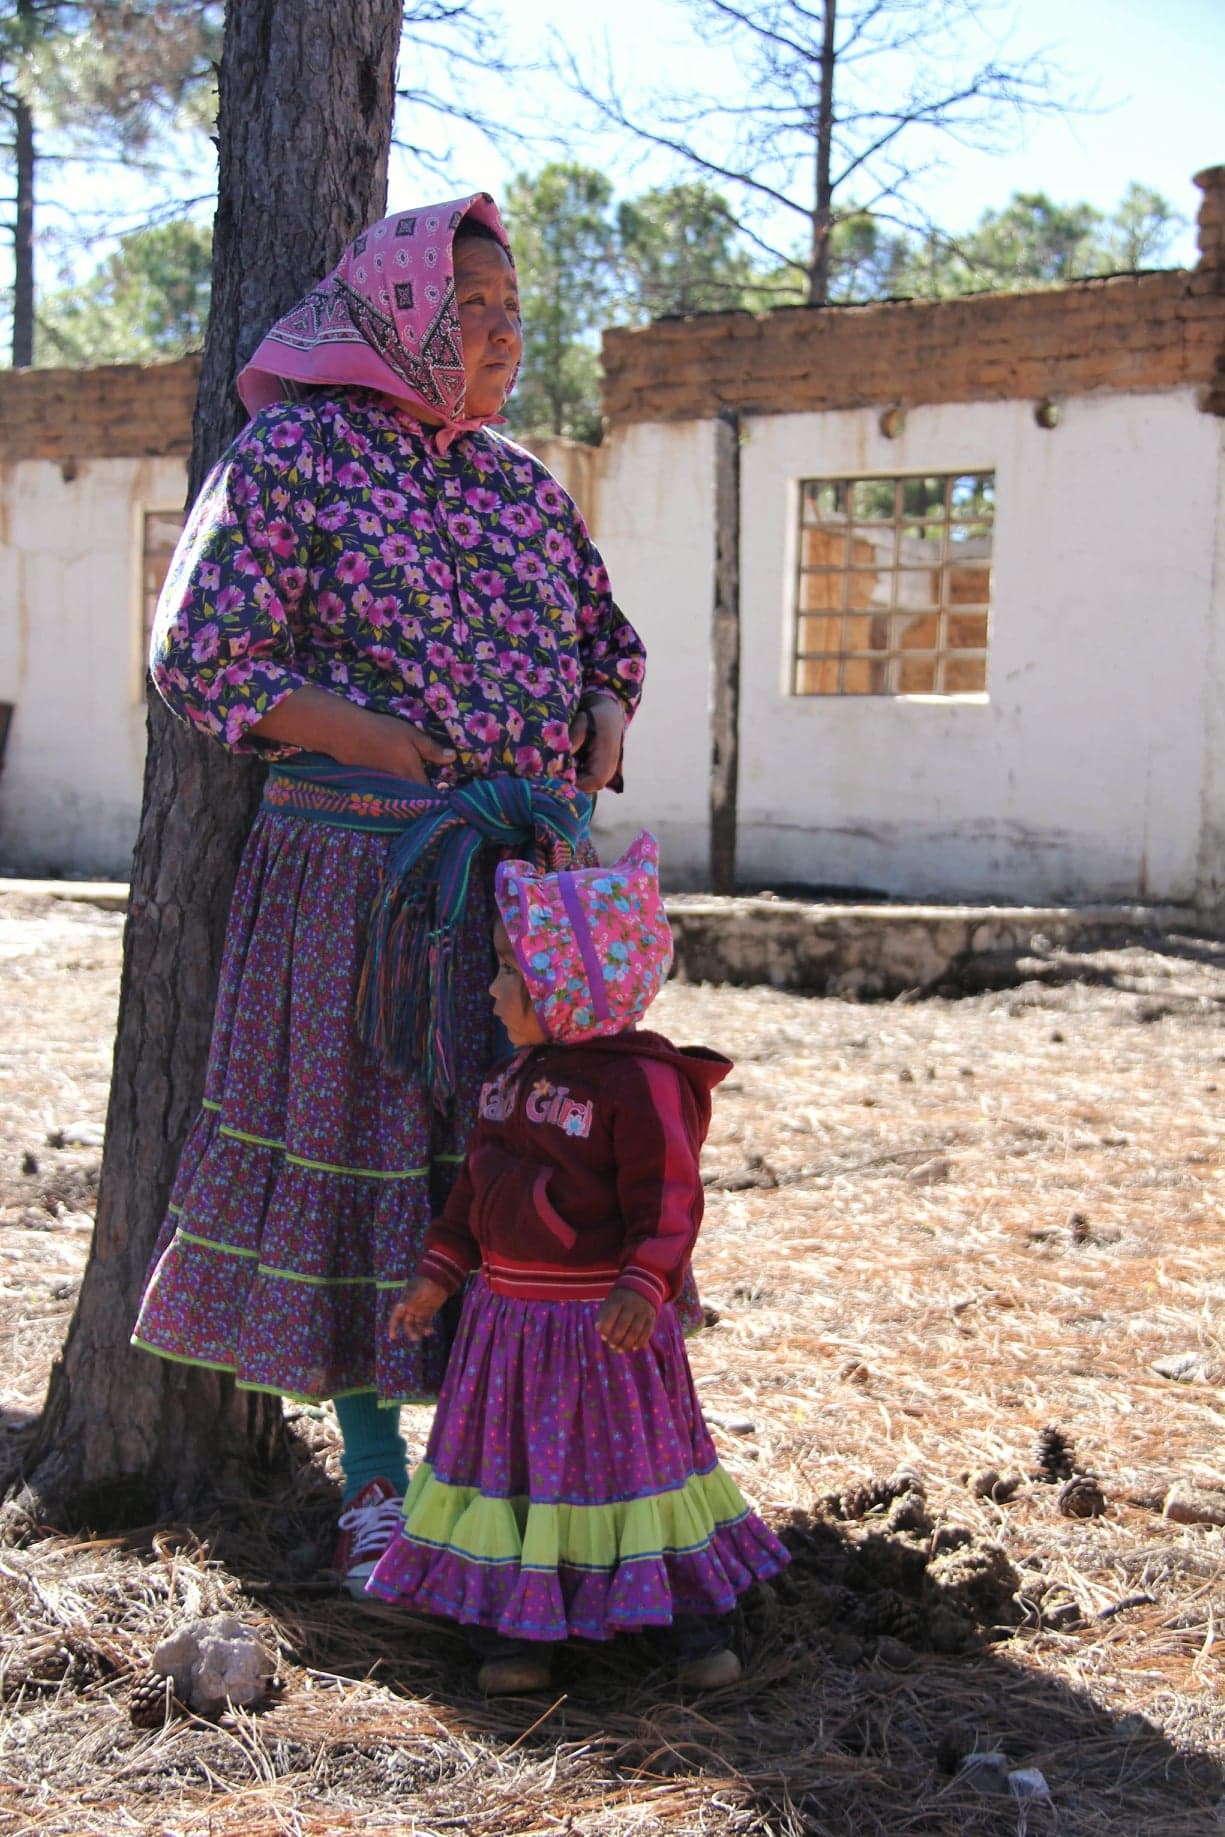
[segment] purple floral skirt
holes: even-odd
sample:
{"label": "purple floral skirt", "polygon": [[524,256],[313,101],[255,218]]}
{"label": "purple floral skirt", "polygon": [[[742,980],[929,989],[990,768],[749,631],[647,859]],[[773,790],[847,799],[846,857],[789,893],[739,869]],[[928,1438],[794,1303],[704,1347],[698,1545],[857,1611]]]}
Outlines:
{"label": "purple floral skirt", "polygon": [[417,1468],[405,1499],[403,1531],[379,1563],[368,1585],[370,1593],[415,1609],[526,1640],[605,1639],[619,1632],[668,1625],[676,1614],[725,1615],[753,1581],[778,1573],[788,1555],[722,1469],[697,1399],[675,1309],[664,1307],[649,1346],[629,1354],[610,1353],[594,1328],[599,1302],[541,1302],[495,1295],[479,1277],[469,1290],[425,1459]]}
{"label": "purple floral skirt", "polygon": [[414,1348],[386,1333],[389,1311],[416,1267],[425,1230],[454,1180],[495,1042],[489,983],[493,968],[490,875],[474,875],[455,959],[457,1099],[449,1118],[441,1122],[418,1079],[385,1072],[357,1038],[353,1018],[370,908],[378,888],[389,837],[305,819],[264,807],[248,840],[229,916],[203,1107],[188,1139],[143,1296],[133,1343],[166,1357],[230,1371],[242,1387],[314,1399],[372,1390],[387,1402],[434,1396],[441,1380],[448,1346],[441,1335]]}

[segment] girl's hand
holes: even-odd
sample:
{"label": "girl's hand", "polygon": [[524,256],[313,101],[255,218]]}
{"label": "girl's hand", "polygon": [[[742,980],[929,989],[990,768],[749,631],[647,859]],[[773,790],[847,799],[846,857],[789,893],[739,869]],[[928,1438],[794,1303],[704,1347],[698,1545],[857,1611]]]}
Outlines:
{"label": "girl's hand", "polygon": [[620,702],[610,697],[600,697],[579,710],[570,728],[570,747],[575,758],[578,788],[592,795],[604,788],[615,775],[620,757],[625,721],[624,710]]}
{"label": "girl's hand", "polygon": [[641,1349],[650,1341],[656,1322],[656,1311],[647,1298],[631,1288],[614,1287],[603,1302],[596,1319],[596,1330],[612,1351],[624,1352]]}
{"label": "girl's hand", "polygon": [[399,1337],[411,1342],[419,1341],[433,1332],[433,1318],[447,1298],[447,1291],[439,1284],[428,1278],[417,1277],[407,1285],[400,1299],[393,1308],[389,1321],[389,1333],[392,1338]]}

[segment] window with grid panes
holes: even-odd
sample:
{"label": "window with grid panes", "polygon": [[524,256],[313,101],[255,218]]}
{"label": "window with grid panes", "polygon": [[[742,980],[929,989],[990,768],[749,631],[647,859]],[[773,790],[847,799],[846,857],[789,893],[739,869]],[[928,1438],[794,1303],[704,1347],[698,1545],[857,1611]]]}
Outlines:
{"label": "window with grid panes", "polygon": [[182,511],[145,511],[143,519],[142,572],[143,634],[146,658],[157,604],[184,521]]}
{"label": "window with grid panes", "polygon": [[914,476],[802,480],[800,490],[791,692],[797,695],[960,695],[986,692],[995,474],[969,472]]}

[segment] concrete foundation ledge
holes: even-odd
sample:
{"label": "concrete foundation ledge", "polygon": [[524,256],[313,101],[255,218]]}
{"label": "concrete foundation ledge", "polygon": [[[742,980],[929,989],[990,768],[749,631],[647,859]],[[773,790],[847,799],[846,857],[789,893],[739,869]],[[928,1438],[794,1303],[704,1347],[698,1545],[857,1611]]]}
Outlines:
{"label": "concrete foundation ledge", "polygon": [[[668,895],[665,903],[675,939],[675,975],[685,981],[754,985],[868,1001],[934,993],[961,994],[1006,987],[1042,971],[1042,960],[1063,954],[1062,977],[1069,973],[1068,955],[1139,945],[1200,939],[1195,955],[1219,954],[1225,968],[1225,926],[1188,907],[1125,904],[1082,906],[915,905],[886,902],[858,905],[763,896],[719,896],[693,893]],[[126,910],[129,888],[122,882],[0,878],[0,896],[75,901],[110,910]]]}
{"label": "concrete foundation ledge", "polygon": [[29,898],[44,898],[88,904],[107,910],[127,910],[129,888],[126,882],[109,881],[45,879],[18,877],[0,877],[0,898],[14,896]]}
{"label": "concrete foundation ledge", "polygon": [[1023,961],[1058,951],[1093,951],[1179,935],[1213,938],[1221,934],[1202,914],[1184,907],[1133,905],[999,907],[972,905],[832,904],[773,898],[677,894],[666,900],[676,945],[676,975],[686,980],[774,987],[858,999],[890,999],[907,994],[966,993],[1013,984],[1024,977]]}

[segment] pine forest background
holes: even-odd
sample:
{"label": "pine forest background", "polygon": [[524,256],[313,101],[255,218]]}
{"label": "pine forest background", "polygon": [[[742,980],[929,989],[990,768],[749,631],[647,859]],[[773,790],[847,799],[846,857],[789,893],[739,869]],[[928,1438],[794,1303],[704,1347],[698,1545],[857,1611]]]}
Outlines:
{"label": "pine forest background", "polygon": [[[1162,266],[1185,221],[1155,189],[1125,182],[1112,212],[1019,189],[957,236],[930,220],[917,201],[933,144],[1006,154],[1025,114],[1082,108],[1066,77],[1042,61],[1007,64],[967,30],[985,14],[1009,10],[961,0],[833,0],[819,8],[788,0],[666,0],[702,40],[731,47],[746,78],[741,95],[654,90],[631,105],[610,68],[594,71],[561,39],[543,54],[572,102],[572,120],[525,127],[507,99],[530,93],[533,74],[502,57],[498,13],[482,0],[412,0],[405,6],[395,140],[419,173],[417,196],[455,194],[454,133],[473,130],[519,169],[499,198],[515,245],[523,298],[526,353],[510,413],[511,429],[599,440],[599,332],[672,314],[1048,287],[1087,276]],[[14,260],[0,295],[1,363],[67,366],[168,359],[201,349],[209,307],[212,257],[212,145],[224,5],[191,0],[0,0],[0,144]],[[641,189],[618,189],[605,168],[559,155],[580,125],[665,160],[673,177]]]}

